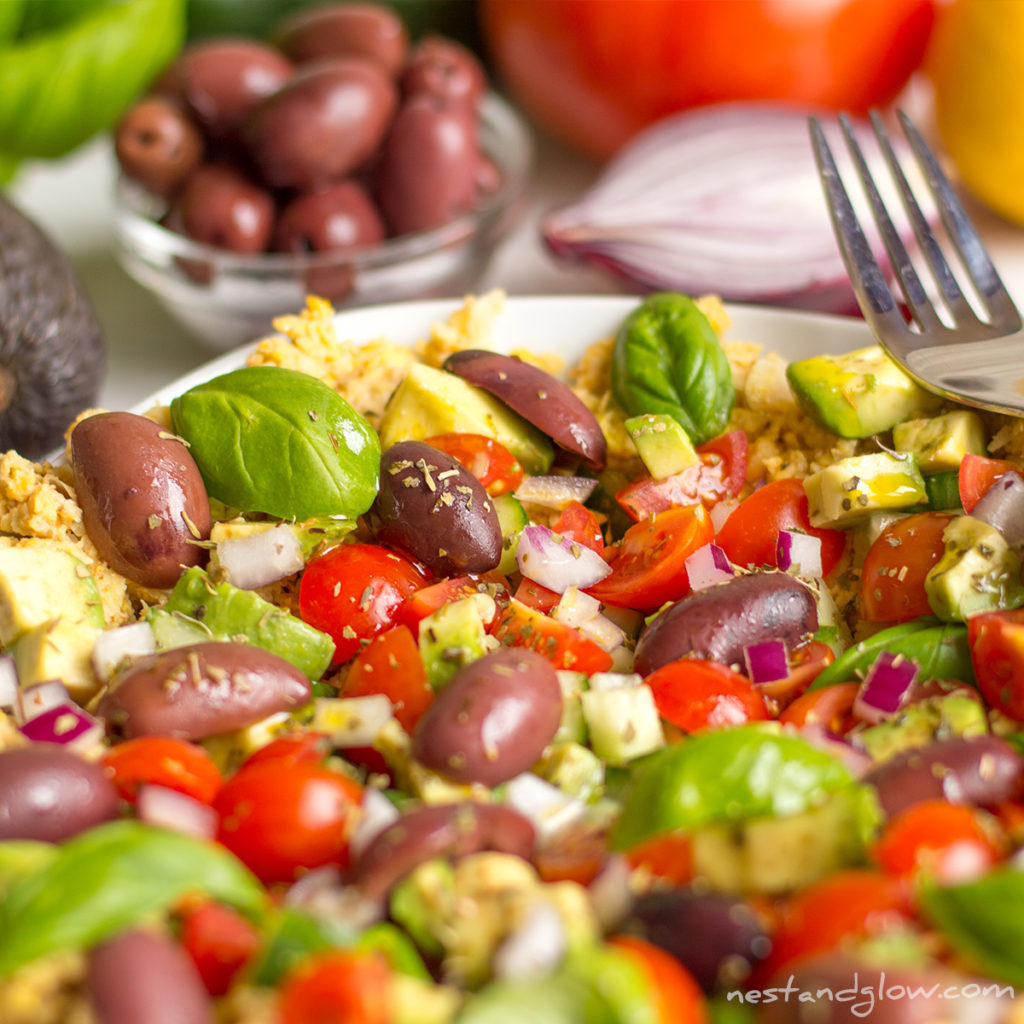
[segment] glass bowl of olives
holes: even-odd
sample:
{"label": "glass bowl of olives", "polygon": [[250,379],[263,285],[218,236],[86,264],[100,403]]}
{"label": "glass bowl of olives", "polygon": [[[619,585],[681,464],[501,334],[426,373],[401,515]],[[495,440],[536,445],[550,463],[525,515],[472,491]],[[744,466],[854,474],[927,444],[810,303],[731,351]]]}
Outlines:
{"label": "glass bowl of olives", "polygon": [[461,44],[433,35],[411,45],[390,8],[340,4],[314,7],[285,21],[270,42],[215,38],[192,43],[115,128],[114,147],[120,169],[115,198],[115,241],[122,267],[208,347],[223,351],[270,332],[276,316],[303,308],[308,295],[323,297],[339,308],[427,297],[459,295],[472,289],[515,219],[530,171],[534,143],[522,115],[489,87],[481,63]]}

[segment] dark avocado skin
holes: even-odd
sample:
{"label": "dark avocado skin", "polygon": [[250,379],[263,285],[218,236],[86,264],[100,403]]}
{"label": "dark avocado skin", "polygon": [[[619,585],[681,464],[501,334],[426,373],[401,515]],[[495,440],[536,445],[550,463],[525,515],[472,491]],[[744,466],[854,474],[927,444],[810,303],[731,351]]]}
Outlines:
{"label": "dark avocado skin", "polygon": [[96,404],[106,365],[105,341],[96,314],[68,258],[33,222],[0,195],[0,452],[13,448],[26,457],[37,460],[62,444],[64,431],[81,411]]}

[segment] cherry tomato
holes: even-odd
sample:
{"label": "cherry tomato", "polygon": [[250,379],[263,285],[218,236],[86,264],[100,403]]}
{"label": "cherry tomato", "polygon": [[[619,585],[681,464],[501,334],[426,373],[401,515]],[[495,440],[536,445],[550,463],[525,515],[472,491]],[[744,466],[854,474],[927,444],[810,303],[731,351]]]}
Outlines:
{"label": "cherry tomato", "polygon": [[541,612],[513,599],[501,615],[494,634],[503,645],[527,647],[536,651],[550,660],[556,668],[588,673],[608,671],[612,664],[611,654],[577,630],[558,621]]}
{"label": "cherry tomato", "polygon": [[390,970],[385,960],[377,954],[332,950],[314,956],[285,978],[279,996],[280,1024],[392,1024]]}
{"label": "cherry tomato", "polygon": [[862,618],[874,622],[901,622],[932,613],[925,589],[925,578],[944,553],[943,532],[952,518],[950,514],[930,511],[919,513],[897,520],[885,527],[869,548],[862,570],[860,592],[860,609]]}
{"label": "cherry tomato", "polygon": [[825,4],[778,4],[763,0],[644,0],[483,0],[480,10],[482,35],[501,77],[520,105],[555,136],[592,157],[607,158],[640,129],[671,113],[715,102],[748,100],[771,101],[864,114],[872,107],[885,105],[898,94],[924,56],[934,19],[933,0],[846,0]]}
{"label": "cherry tomato", "polygon": [[298,764],[322,764],[331,752],[331,747],[326,734],[303,731],[289,733],[278,736],[248,756],[240,767],[244,769],[257,764],[274,763],[283,768]]}
{"label": "cherry tomato", "polygon": [[1024,608],[1015,610],[983,612],[969,617],[967,621],[968,639],[977,685],[988,704],[1017,722],[1024,722]]}
{"label": "cherry tomato", "polygon": [[728,727],[751,721],[767,720],[769,713],[765,701],[748,679],[724,665],[712,661],[685,658],[668,663],[646,677],[644,681],[651,689],[660,716],[688,733],[708,728]]}
{"label": "cherry tomato", "polygon": [[822,573],[827,576],[838,563],[845,549],[846,535],[844,531],[812,527],[808,515],[808,502],[802,481],[796,478],[784,478],[770,482],[752,493],[732,512],[718,533],[716,542],[736,566],[777,566],[776,549],[780,530],[795,530],[821,539]]}
{"label": "cherry tomato", "polygon": [[616,935],[608,939],[609,944],[627,957],[640,968],[647,982],[657,1024],[705,1024],[710,1018],[702,990],[696,980],[677,958],[653,943],[633,935]]}
{"label": "cherry tomato", "polygon": [[461,575],[443,579],[415,591],[401,607],[396,615],[396,622],[409,628],[414,636],[418,636],[420,622],[429,615],[433,614],[445,605],[478,592],[493,595],[501,608],[508,601],[509,587],[506,577],[496,570],[479,575]]}
{"label": "cherry tomato", "polygon": [[341,664],[351,659],[365,642],[392,625],[399,610],[408,598],[427,583],[427,576],[413,561],[395,551],[376,545],[358,543],[338,545],[309,561],[302,575],[299,590],[299,614],[304,621],[331,636],[336,645],[333,664]]}
{"label": "cherry tomato", "polygon": [[233,908],[213,901],[202,903],[184,913],[181,930],[181,943],[196,967],[208,992],[214,996],[221,996],[230,989],[233,979],[245,966],[260,947],[261,939],[259,931]]}
{"label": "cherry tomato", "polygon": [[808,691],[795,699],[778,715],[779,721],[792,725],[798,728],[806,724],[818,723],[837,735],[842,735],[858,723],[853,714],[853,708],[860,686],[859,682],[847,682]]}
{"label": "cherry tomato", "polygon": [[427,438],[426,443],[445,452],[457,460],[477,478],[492,497],[515,490],[523,480],[524,474],[522,466],[511,452],[497,441],[484,435],[469,433],[448,433]]}
{"label": "cherry tomato", "polygon": [[265,883],[293,882],[304,870],[330,864],[347,865],[349,839],[362,793],[359,783],[337,771],[316,764],[298,763],[285,767],[274,761],[242,769],[224,784],[213,805],[219,816],[218,840],[236,855]]}
{"label": "cherry tomato", "polygon": [[561,513],[552,526],[554,532],[566,537],[576,543],[602,554],[604,549],[604,540],[599,519],[595,513],[577,501],[571,501]]}
{"label": "cherry tomato", "polygon": [[687,834],[678,832],[666,832],[658,835],[644,841],[626,852],[626,857],[633,869],[642,869],[657,878],[679,885],[688,885],[693,879],[693,863],[692,840]]}
{"label": "cherry tomato", "polygon": [[134,804],[141,784],[153,784],[183,793],[205,804],[212,802],[222,784],[221,774],[210,756],[203,747],[182,739],[159,736],[143,736],[118,743],[104,754],[102,761],[122,799]]}
{"label": "cherry tomato", "polygon": [[433,701],[434,693],[428,682],[426,672],[416,640],[407,626],[397,625],[379,634],[370,641],[351,663],[341,685],[341,695],[347,697],[384,694],[392,701],[395,716],[406,731],[410,732]]}
{"label": "cherry tomato", "polygon": [[546,614],[553,610],[559,603],[562,595],[545,587],[538,583],[527,578],[523,577],[514,595],[516,600],[534,609]]}
{"label": "cherry tomato", "polygon": [[885,872],[902,877],[911,877],[923,871],[948,885],[973,879],[984,873],[1001,859],[1001,849],[991,828],[984,827],[980,814],[974,808],[937,799],[919,802],[896,815],[888,822],[873,849],[874,859]]}
{"label": "cherry tomato", "polygon": [[996,480],[1009,471],[1020,471],[1019,467],[1010,461],[985,457],[969,453],[962,459],[958,473],[958,484],[960,497],[965,513],[969,513]]}
{"label": "cherry tomato", "polygon": [[604,603],[641,610],[654,609],[683,596],[690,590],[684,562],[696,549],[713,539],[714,529],[706,509],[701,505],[674,508],[638,523],[628,529],[619,544],[606,549],[605,556],[612,566],[612,573],[586,591]]}

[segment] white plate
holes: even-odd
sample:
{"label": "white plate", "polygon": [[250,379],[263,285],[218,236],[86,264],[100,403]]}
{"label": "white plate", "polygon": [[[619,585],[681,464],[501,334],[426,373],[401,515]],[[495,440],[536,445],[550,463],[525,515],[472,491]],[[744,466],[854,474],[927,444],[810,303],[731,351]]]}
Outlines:
{"label": "white plate", "polygon": [[[579,358],[589,344],[614,332],[626,315],[642,300],[625,296],[544,296],[507,298],[504,311],[494,324],[492,340],[497,349],[524,348],[540,352],[557,351],[569,364]],[[845,351],[875,343],[871,332],[862,321],[852,318],[800,313],[759,307],[729,305],[732,324],[726,338],[757,342],[791,360],[811,355]],[[456,299],[405,302],[341,312],[336,317],[338,339],[363,343],[383,337],[410,345],[426,337],[432,323],[445,320],[463,304]],[[141,412],[158,404],[165,404],[191,387],[243,365],[253,348],[253,342],[223,355],[176,380],[135,406]]]}

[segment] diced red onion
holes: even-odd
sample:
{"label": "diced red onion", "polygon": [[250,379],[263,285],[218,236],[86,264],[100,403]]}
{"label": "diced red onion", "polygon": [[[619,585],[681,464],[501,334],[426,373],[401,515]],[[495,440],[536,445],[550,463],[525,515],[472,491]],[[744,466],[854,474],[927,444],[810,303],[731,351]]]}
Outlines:
{"label": "diced red onion", "polygon": [[[541,225],[545,243],[558,256],[599,266],[645,290],[675,290],[690,294],[714,293],[726,299],[838,312],[854,312],[856,305],[827,212],[808,133],[806,111],[758,103],[735,103],[699,108],[666,117],[636,136],[605,168],[596,183],[570,205],[550,214]],[[890,210],[900,206],[870,126],[860,120],[853,126]],[[834,120],[822,122],[843,177],[847,178],[852,163]],[[860,189],[849,189],[879,260],[888,264]],[[898,211],[895,224],[902,235],[912,237],[907,219]],[[900,137],[893,139],[899,157],[909,149]],[[921,176],[912,170],[913,184],[921,184]]]}
{"label": "diced red onion", "polygon": [[588,680],[588,689],[600,691],[640,686],[643,682],[643,677],[637,673],[624,673],[610,671],[606,672],[593,673]]}
{"label": "diced red onion", "polygon": [[283,903],[288,906],[297,907],[304,907],[321,894],[328,891],[339,891],[342,887],[342,871],[336,864],[327,864],[306,871],[288,888],[283,897]]}
{"label": "diced red onion", "polygon": [[1010,546],[1015,547],[1024,546],[1024,477],[1012,470],[1007,472],[994,482],[971,510],[970,515],[985,522],[999,530]]}
{"label": "diced red onion", "polygon": [[584,589],[597,583],[611,572],[611,567],[602,557],[590,548],[555,533],[548,527],[539,524],[526,526],[521,532],[516,552],[516,561],[522,575],[561,595],[571,586]]}
{"label": "diced red onion", "polygon": [[139,787],[136,807],[139,819],[148,824],[199,838],[212,839],[216,836],[218,825],[218,815],[214,809],[186,794],[160,785],[148,784]]}
{"label": "diced red onion", "polygon": [[393,802],[378,789],[370,786],[364,790],[361,808],[362,814],[350,838],[349,847],[353,858],[357,858],[371,841],[385,828],[397,821],[400,816],[400,812]]}
{"label": "diced red onion", "polygon": [[744,657],[748,676],[753,683],[757,684],[774,682],[786,678],[790,670],[786,643],[781,640],[769,640],[752,644],[744,648]]}
{"label": "diced red onion", "polygon": [[67,701],[51,706],[24,722],[20,728],[21,733],[34,742],[52,743],[81,748],[97,743],[103,738],[104,730],[103,725],[72,701]]}
{"label": "diced red onion", "polygon": [[714,543],[708,543],[695,550],[685,561],[685,569],[691,590],[701,590],[729,579],[734,575],[733,567],[724,550]]}
{"label": "diced red onion", "polygon": [[627,918],[633,905],[633,898],[630,883],[632,869],[627,859],[619,854],[608,858],[597,875],[586,888],[593,908],[605,932],[612,932]]}
{"label": "diced red onion", "polygon": [[20,698],[18,673],[13,657],[9,655],[0,655],[0,708],[18,711]]}
{"label": "diced red onion", "polygon": [[527,910],[521,923],[505,938],[493,956],[492,967],[495,977],[510,981],[521,981],[549,974],[563,959],[568,949],[568,937],[565,925],[560,914],[553,903],[539,898]]}
{"label": "diced red onion", "polygon": [[740,502],[734,498],[725,498],[712,505],[708,513],[710,519],[714,530],[716,534],[720,531],[729,517],[739,506]]}
{"label": "diced red onion", "polygon": [[372,694],[359,697],[323,697],[314,699],[312,719],[310,725],[313,731],[328,735],[332,745],[341,748],[359,748],[371,746],[382,728],[393,716],[394,708],[390,699],[384,694]]}
{"label": "diced red onion", "polygon": [[611,652],[621,647],[625,640],[625,634],[622,629],[604,614],[599,614],[581,624],[578,628],[581,633],[607,651]]}
{"label": "diced red onion", "polygon": [[552,612],[552,616],[559,621],[573,628],[577,628],[600,614],[600,601],[574,587],[569,587],[563,594],[561,599]]}
{"label": "diced red onion", "polygon": [[524,479],[515,492],[515,496],[519,501],[546,507],[561,511],[573,501],[583,503],[590,497],[597,485],[597,480],[593,478],[562,475],[551,475],[529,476]]}
{"label": "diced red onion", "polygon": [[535,774],[528,772],[512,778],[505,786],[505,802],[532,822],[539,840],[547,840],[582,820],[586,809],[583,803]]}
{"label": "diced red onion", "polygon": [[776,562],[779,569],[785,571],[794,571],[797,575],[818,578],[822,577],[821,539],[812,535],[790,530],[780,530],[776,546]]}
{"label": "diced red onion", "polygon": [[110,679],[120,664],[126,659],[144,656],[156,652],[156,645],[153,630],[148,622],[140,621],[101,632],[97,637],[93,647],[92,658],[93,667],[98,678],[105,682]]}
{"label": "diced red onion", "polygon": [[901,655],[883,651],[874,663],[859,688],[853,709],[855,715],[862,720],[874,724],[891,717],[897,713],[904,704],[918,673],[918,666],[914,661]]}
{"label": "diced red onion", "polygon": [[61,680],[53,679],[39,682],[24,688],[20,695],[20,711],[19,718],[22,723],[26,723],[52,708],[72,703],[69,692]]}
{"label": "diced red onion", "polygon": [[355,931],[359,931],[384,919],[387,909],[384,900],[372,897],[356,886],[343,884],[339,870],[331,864],[308,872],[290,887],[283,898],[286,905],[303,908],[315,916],[343,922]]}
{"label": "diced red onion", "polygon": [[842,737],[833,733],[821,722],[809,721],[796,730],[802,738],[815,747],[833,755],[847,767],[853,777],[858,778],[865,774],[874,764],[872,758],[865,752],[856,748]]}
{"label": "diced red onion", "polygon": [[245,536],[223,540],[217,544],[217,557],[229,583],[243,589],[252,589],[267,585],[300,571],[305,563],[301,547],[294,531],[286,524],[281,524],[270,529],[252,533]]}

